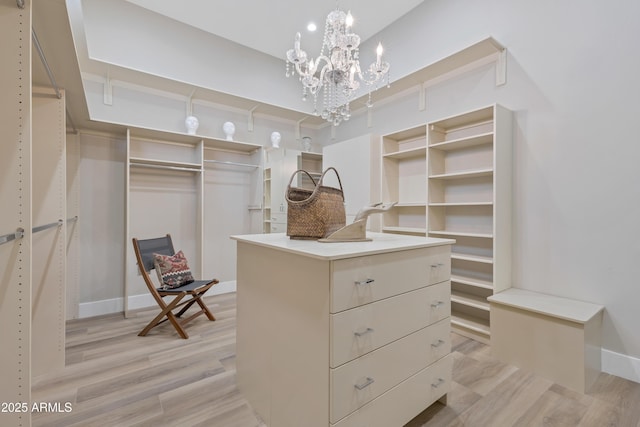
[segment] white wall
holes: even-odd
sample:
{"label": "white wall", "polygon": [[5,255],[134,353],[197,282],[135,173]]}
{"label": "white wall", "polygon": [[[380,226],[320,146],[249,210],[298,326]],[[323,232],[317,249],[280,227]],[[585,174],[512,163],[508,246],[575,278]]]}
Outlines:
{"label": "white wall", "polygon": [[80,137],[80,166],[79,177],[80,193],[79,200],[80,262],[79,299],[81,306],[80,317],[83,317],[82,304],[84,303],[122,298],[124,291],[123,279],[124,275],[125,239],[124,217],[125,211],[125,197],[124,188],[125,176],[126,140],[124,136],[110,136],[82,133]]}
{"label": "white wall", "polygon": [[360,115],[338,128],[336,142],[369,132],[381,134],[496,102],[515,111],[514,160],[514,261],[513,286],[603,304],[606,308],[603,333],[604,349],[629,356],[638,371],[640,354],[640,313],[634,303],[640,300],[639,276],[640,226],[637,220],[640,215],[640,149],[634,123],[640,94],[640,56],[636,55],[640,28],[634,21],[640,14],[640,3],[629,0],[603,2],[595,0],[558,2],[547,0],[536,2],[500,0],[432,0],[426,2],[396,25],[384,31],[379,38],[384,41],[392,74],[404,75],[490,35],[508,48],[507,85],[495,88],[494,66],[489,65],[427,89],[427,111],[418,111],[418,92],[390,104],[373,106],[374,127],[366,128],[366,117]]}
{"label": "white wall", "polygon": [[[376,152],[372,153],[372,145],[376,145],[377,138],[367,134],[360,137],[327,146],[323,150],[323,170],[333,166],[339,174],[345,199],[345,210],[348,224],[352,223],[357,213],[363,207],[381,201],[376,199],[378,191],[372,188],[372,172],[376,170],[372,162],[378,163],[379,159]],[[324,179],[324,185],[339,188],[339,183],[333,172],[328,172]],[[368,229],[372,229],[371,224],[375,219],[373,215],[367,222]]]}

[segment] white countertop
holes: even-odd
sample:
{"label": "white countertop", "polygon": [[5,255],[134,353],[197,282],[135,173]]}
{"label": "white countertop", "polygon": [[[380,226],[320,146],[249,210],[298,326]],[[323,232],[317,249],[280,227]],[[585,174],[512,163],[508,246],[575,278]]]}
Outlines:
{"label": "white countertop", "polygon": [[451,239],[431,238],[415,236],[408,236],[396,234],[367,232],[367,237],[373,240],[368,242],[345,242],[323,243],[313,240],[292,240],[283,233],[236,235],[230,237],[238,241],[320,259],[325,260],[331,260],[398,251],[450,244],[454,244],[455,240]]}

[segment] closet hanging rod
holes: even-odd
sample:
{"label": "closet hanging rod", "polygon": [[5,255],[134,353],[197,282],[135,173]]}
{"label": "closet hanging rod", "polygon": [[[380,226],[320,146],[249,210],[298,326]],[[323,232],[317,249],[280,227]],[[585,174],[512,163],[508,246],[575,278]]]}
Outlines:
{"label": "closet hanging rod", "polygon": [[234,166],[257,168],[259,167],[259,165],[242,163],[234,162],[230,161],[210,160],[204,160],[204,162],[222,164]]}
{"label": "closet hanging rod", "polygon": [[24,235],[24,230],[20,227],[15,233],[5,234],[7,235],[0,236],[0,245],[7,243],[11,241],[21,239]]}
{"label": "closet hanging rod", "polygon": [[58,99],[62,98],[58,85],[55,79],[47,61],[36,34],[35,29],[32,28],[32,40],[47,74],[55,92]]}
{"label": "closet hanging rod", "polygon": [[195,172],[201,172],[201,169],[174,166],[162,165],[158,165],[132,162],[129,166],[142,167],[160,169],[164,169],[184,171]]}
{"label": "closet hanging rod", "polygon": [[39,226],[32,228],[32,233],[35,233],[51,228],[60,226],[65,222],[61,219],[56,222],[51,223]]}
{"label": "closet hanging rod", "polygon": [[[5,234],[7,235],[0,236],[0,245],[24,237],[24,230],[20,227],[15,233]],[[48,224],[32,228],[32,233],[36,233],[43,230],[57,226],[61,226],[64,222],[63,220],[57,220],[59,221]],[[78,220],[78,216],[74,216],[66,220],[67,222],[76,221]]]}
{"label": "closet hanging rod", "polygon": [[[56,80],[45,56],[34,28],[32,28],[32,40],[38,54],[52,86],[58,99],[62,99],[62,95]],[[68,109],[65,104],[65,110],[67,119],[72,129],[74,134],[79,133],[72,119]]]}

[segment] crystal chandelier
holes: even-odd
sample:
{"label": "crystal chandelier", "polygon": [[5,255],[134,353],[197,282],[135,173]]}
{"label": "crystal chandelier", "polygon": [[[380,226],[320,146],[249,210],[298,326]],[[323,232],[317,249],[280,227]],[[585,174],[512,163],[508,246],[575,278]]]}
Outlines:
{"label": "crystal chandelier", "polygon": [[[325,25],[325,31],[320,55],[315,59],[309,59],[306,52],[300,48],[301,35],[298,31],[295,36],[294,48],[287,51],[286,74],[288,78],[297,72],[303,87],[303,100],[307,99],[308,95],[312,95],[314,100],[314,114],[320,116],[336,126],[350,118],[351,114],[349,105],[360,86],[360,82],[377,90],[379,83],[386,77],[389,86],[389,64],[382,60],[382,47],[380,43],[377,48],[377,59],[363,72],[360,67],[359,58],[359,51],[360,37],[352,32],[353,18],[350,12],[346,14],[340,10],[336,9],[328,14]],[[318,111],[318,101],[319,91],[323,96],[321,111]],[[371,107],[371,88],[368,95],[367,107]]]}

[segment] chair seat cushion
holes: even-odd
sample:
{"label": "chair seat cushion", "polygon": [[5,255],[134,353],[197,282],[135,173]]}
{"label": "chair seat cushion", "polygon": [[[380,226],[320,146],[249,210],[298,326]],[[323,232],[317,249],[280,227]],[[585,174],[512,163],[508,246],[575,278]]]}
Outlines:
{"label": "chair seat cushion", "polygon": [[214,281],[215,280],[197,280],[179,287],[171,289],[158,288],[158,290],[164,294],[168,294],[179,293],[184,291],[189,292],[197,289]]}
{"label": "chair seat cushion", "polygon": [[153,254],[155,267],[161,284],[161,289],[173,289],[193,282],[194,280],[184,253],[180,250],[173,255],[165,255],[157,253]]}

